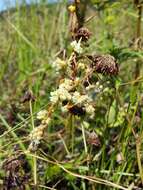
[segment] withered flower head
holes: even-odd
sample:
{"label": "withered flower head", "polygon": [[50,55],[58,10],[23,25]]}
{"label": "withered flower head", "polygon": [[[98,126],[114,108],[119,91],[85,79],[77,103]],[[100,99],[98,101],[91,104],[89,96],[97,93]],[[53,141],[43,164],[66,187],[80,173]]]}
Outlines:
{"label": "withered flower head", "polygon": [[22,163],[21,164],[21,160],[20,160],[15,157],[12,157],[8,159],[3,163],[3,167],[5,171],[9,171],[13,172],[18,171]]}
{"label": "withered flower head", "polygon": [[95,69],[97,73],[98,72],[99,73],[113,75],[117,75],[119,70],[117,63],[114,57],[110,55],[95,55],[91,56],[87,56],[91,61],[92,59],[92,63],[91,67]]}
{"label": "withered flower head", "polygon": [[91,33],[87,28],[83,27],[79,29],[78,30],[75,35],[76,40],[79,41],[80,39],[85,42],[90,38],[91,34]]}
{"label": "withered flower head", "polygon": [[20,102],[23,103],[24,103],[31,100],[31,101],[35,101],[35,98],[32,92],[33,91],[26,91],[23,97],[22,97]]}
{"label": "withered flower head", "polygon": [[[24,190],[25,188],[25,184],[28,180],[28,176],[29,175],[25,174],[24,167],[24,162],[23,157],[25,155],[21,155],[18,157],[12,156],[12,157],[7,159],[3,164],[3,169],[5,170],[6,174],[6,175],[3,182],[4,188],[6,190],[14,189],[16,188],[20,190]],[[20,170],[23,169],[23,171]]]}
{"label": "withered flower head", "polygon": [[101,144],[100,140],[98,136],[95,132],[91,132],[89,135],[88,139],[88,143],[97,147],[99,147]]}

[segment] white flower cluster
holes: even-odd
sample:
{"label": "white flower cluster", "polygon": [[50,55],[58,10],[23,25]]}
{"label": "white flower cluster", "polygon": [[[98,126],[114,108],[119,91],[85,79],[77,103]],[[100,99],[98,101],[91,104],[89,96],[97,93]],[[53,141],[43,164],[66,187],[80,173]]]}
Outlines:
{"label": "white flower cluster", "polygon": [[96,85],[90,85],[86,87],[86,90],[90,90],[94,89],[95,94],[96,93],[100,93],[103,89],[103,85],[100,84],[99,81],[94,84]]}
{"label": "white flower cluster", "polygon": [[50,117],[49,119],[48,112],[47,110],[41,110],[41,111],[37,113],[37,119],[41,120],[41,123],[47,125],[50,123],[51,119]]}
{"label": "white flower cluster", "polygon": [[72,89],[73,85],[73,81],[69,79],[64,79],[64,82],[60,84],[58,89],[55,91],[50,93],[51,97],[50,95],[50,101],[55,104],[56,103],[59,101],[70,100],[71,100],[71,94],[68,92]]}
{"label": "white flower cluster", "polygon": [[59,57],[52,63],[52,67],[56,70],[57,73],[61,70],[66,67],[66,61],[61,59]]}
{"label": "white flower cluster", "polygon": [[94,115],[95,109],[92,104],[92,100],[91,97],[90,97],[87,95],[82,95],[78,92],[76,90],[73,94],[72,98],[72,102],[77,105],[77,104],[83,107],[84,107],[85,110],[87,114],[89,114],[92,118]]}
{"label": "white flower cluster", "polygon": [[71,41],[71,46],[75,52],[80,53],[78,54],[82,54],[83,50],[83,48],[81,46],[81,40],[78,41],[78,43],[75,39],[72,43]]}
{"label": "white flower cluster", "polygon": [[[79,81],[78,77],[73,83],[73,81],[69,79],[65,79],[64,82],[59,85],[59,87],[56,91],[52,92],[51,91],[51,96],[50,98],[51,102],[55,104],[56,103],[59,101],[61,101],[62,102],[66,100],[66,101],[70,102],[73,106],[76,105],[80,106],[84,108],[87,114],[89,114],[93,116],[94,114],[95,109],[94,108],[92,105],[92,100],[90,96],[83,94],[81,94],[77,91],[71,91],[71,90],[74,86],[78,85]],[[61,110],[64,112],[67,112],[68,110],[68,105],[64,105],[66,106],[62,106]]]}
{"label": "white flower cluster", "polygon": [[45,130],[45,125],[43,124],[39,125],[38,127],[34,128],[30,135],[30,139],[32,140],[36,140],[39,141],[43,138],[44,128]]}
{"label": "white flower cluster", "polygon": [[50,119],[48,115],[48,111],[44,110],[43,110],[39,112],[38,111],[37,118],[37,119],[41,120],[41,124],[37,127],[33,129],[30,135],[31,143],[29,147],[30,150],[32,150],[36,148],[40,143],[40,140],[43,138],[44,132],[45,129],[50,122],[51,119]]}
{"label": "white flower cluster", "polygon": [[92,101],[90,97],[87,95],[82,95],[78,92],[76,90],[73,94],[72,99],[73,103],[76,104],[82,104],[87,102],[88,103]]}

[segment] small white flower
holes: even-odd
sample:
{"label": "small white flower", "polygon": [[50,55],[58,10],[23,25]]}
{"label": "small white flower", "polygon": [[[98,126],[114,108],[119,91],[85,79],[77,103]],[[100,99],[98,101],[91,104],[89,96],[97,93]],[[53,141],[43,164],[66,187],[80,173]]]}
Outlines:
{"label": "small white flower", "polygon": [[43,138],[43,133],[46,126],[43,124],[40,125],[32,130],[31,135],[30,133],[30,137],[33,141],[34,140],[38,139],[39,140]]}
{"label": "small white flower", "polygon": [[97,81],[95,85],[98,87],[100,85],[99,80],[98,83]]}
{"label": "small white flower", "polygon": [[59,88],[58,91],[59,99],[62,101],[66,100],[70,100],[71,98],[71,96],[69,92],[64,88]]}
{"label": "small white flower", "polygon": [[41,120],[45,118],[46,117],[48,113],[47,110],[41,110],[41,111],[37,113],[37,119]]}
{"label": "small white flower", "polygon": [[66,62],[58,57],[52,64],[52,66],[57,72],[61,70],[66,66]]}
{"label": "small white flower", "polygon": [[39,143],[40,145],[40,140],[36,139],[34,140],[32,140],[30,144],[28,149],[31,151],[36,151],[37,150]]}
{"label": "small white flower", "polygon": [[95,109],[92,105],[88,105],[88,103],[85,107],[86,113],[87,113],[93,116],[95,111]]}
{"label": "small white flower", "polygon": [[71,43],[71,47],[72,47],[74,51],[80,54],[83,52],[83,49],[82,49],[80,41],[82,40],[80,40],[77,42],[76,40]]}
{"label": "small white flower", "polygon": [[61,107],[61,111],[64,113],[68,112],[68,109],[66,105]]}
{"label": "small white flower", "polygon": [[99,88],[100,89],[102,90],[103,89],[103,85],[100,85]]}
{"label": "small white flower", "polygon": [[83,104],[87,102],[90,102],[91,101],[90,97],[87,96],[89,95],[82,95],[78,92],[77,91],[73,93],[72,99],[73,103],[78,104]]}
{"label": "small white flower", "polygon": [[107,87],[105,88],[104,88],[103,92],[108,92],[109,90],[109,88]]}
{"label": "small white flower", "polygon": [[50,101],[53,103],[57,103],[59,99],[58,92],[56,91],[50,93],[51,97],[50,95]]}
{"label": "small white flower", "polygon": [[50,101],[53,103],[57,103],[59,99],[60,100],[62,101],[67,100],[71,100],[71,94],[68,92],[72,89],[73,85],[73,81],[69,79],[64,79],[64,82],[60,84],[58,89],[55,91],[50,93],[51,97],[50,96]]}
{"label": "small white flower", "polygon": [[80,82],[80,78],[78,77],[76,77],[74,83],[75,81],[75,85],[78,85]]}
{"label": "small white flower", "polygon": [[95,85],[90,85],[86,87],[86,90],[91,90],[95,88]]}
{"label": "small white flower", "polygon": [[70,90],[71,90],[73,83],[73,81],[69,79],[64,79],[64,82],[59,85],[59,89],[65,89],[69,91]]}
{"label": "small white flower", "polygon": [[78,62],[78,69],[84,70],[86,68],[85,64],[80,62],[79,64]]}
{"label": "small white flower", "polygon": [[52,118],[47,117],[49,118],[45,119],[44,123],[48,125],[50,123],[51,119]]}

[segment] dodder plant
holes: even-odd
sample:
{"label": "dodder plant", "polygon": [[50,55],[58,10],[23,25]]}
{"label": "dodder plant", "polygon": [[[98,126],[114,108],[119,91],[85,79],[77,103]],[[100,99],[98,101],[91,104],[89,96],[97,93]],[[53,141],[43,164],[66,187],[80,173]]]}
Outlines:
{"label": "dodder plant", "polygon": [[[75,128],[78,126],[82,126],[82,132],[85,151],[87,154],[87,148],[84,127],[86,123],[90,125],[90,121],[95,120],[96,103],[102,95],[106,92],[107,88],[100,84],[100,78],[104,75],[109,75],[109,76],[118,74],[118,66],[114,57],[110,55],[86,55],[84,52],[84,48],[90,37],[91,33],[86,27],[79,28],[77,22],[76,24],[74,19],[75,28],[72,24],[72,41],[70,44],[70,55],[62,59],[58,56],[52,65],[55,70],[57,74],[57,79],[59,75],[63,77],[59,81],[58,88],[54,91],[50,93],[50,101],[51,105],[48,110],[43,110],[38,113],[37,119],[41,120],[40,125],[33,130],[30,135],[31,143],[28,150],[36,151],[40,142],[44,137],[44,133],[45,129],[49,126],[53,116],[56,111],[60,109],[61,114],[63,117],[63,121],[68,119],[68,125],[66,122],[65,131],[67,131],[64,138],[66,139],[65,146],[68,146],[67,150],[72,149],[72,154],[74,149],[74,144]],[[73,5],[69,7],[72,17],[75,17],[75,8]]]}

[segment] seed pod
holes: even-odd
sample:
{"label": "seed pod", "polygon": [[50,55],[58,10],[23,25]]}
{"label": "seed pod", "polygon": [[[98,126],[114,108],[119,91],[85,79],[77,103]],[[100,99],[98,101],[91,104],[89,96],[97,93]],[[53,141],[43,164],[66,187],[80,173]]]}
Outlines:
{"label": "seed pod", "polygon": [[92,62],[91,66],[94,70],[95,68],[95,71],[99,73],[113,75],[117,75],[119,71],[119,70],[118,66],[114,57],[110,55],[94,55],[92,56],[87,56]]}

